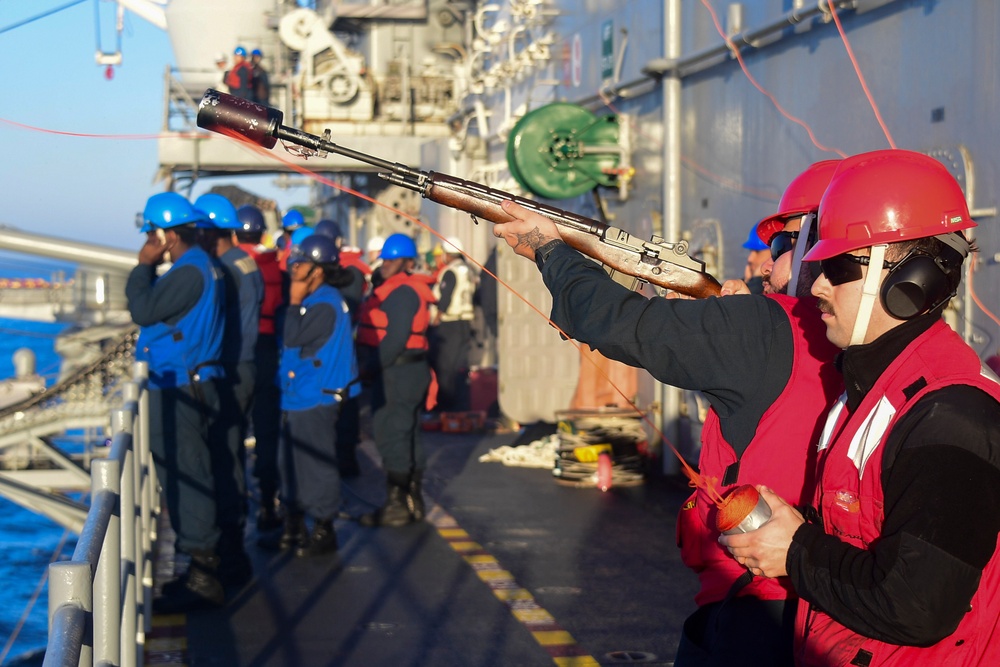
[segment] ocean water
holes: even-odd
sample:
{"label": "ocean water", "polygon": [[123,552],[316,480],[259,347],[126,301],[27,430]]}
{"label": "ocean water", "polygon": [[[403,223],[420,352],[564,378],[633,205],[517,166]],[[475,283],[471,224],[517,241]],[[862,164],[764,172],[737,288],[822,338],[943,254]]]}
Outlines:
{"label": "ocean water", "polygon": [[[47,636],[47,581],[43,579],[49,563],[55,559],[70,557],[76,543],[76,536],[50,520],[0,497],[0,588],[3,592],[0,602],[0,665],[14,664],[17,657],[44,647]],[[61,361],[54,348],[55,338],[70,325],[65,323],[39,322],[16,319],[0,318],[0,380],[14,375],[12,355],[19,348],[26,347],[35,351],[37,371],[51,384],[55,381]],[[34,259],[10,253],[0,253],[0,278],[52,278],[54,272],[62,270],[71,276],[75,267],[71,263]]]}

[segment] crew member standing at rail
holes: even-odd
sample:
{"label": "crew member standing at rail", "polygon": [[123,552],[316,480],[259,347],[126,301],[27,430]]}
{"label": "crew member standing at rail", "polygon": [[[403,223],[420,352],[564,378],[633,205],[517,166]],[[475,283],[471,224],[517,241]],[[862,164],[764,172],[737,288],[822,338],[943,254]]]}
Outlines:
{"label": "crew member standing at rail", "polygon": [[224,585],[242,586],[252,577],[252,566],[243,544],[247,510],[245,441],[247,434],[256,378],[255,351],[264,286],[262,275],[252,257],[235,245],[233,232],[241,226],[236,209],[224,196],[213,193],[201,195],[195,202],[195,208],[207,218],[197,225],[201,228],[203,246],[209,254],[218,259],[224,272],[226,292],[226,309],[222,358],[226,371],[218,428],[212,428],[213,442],[224,439],[228,446],[225,450],[214,447],[217,507],[221,535],[218,552],[220,558],[219,577]]}
{"label": "crew member standing at rail", "polygon": [[823,268],[813,285],[830,341],[843,350],[839,360],[846,392],[829,412],[818,446],[824,453],[822,473],[813,503],[819,515],[809,522],[779,495],[759,487],[773,514],[758,530],[721,538],[739,562],[762,576],[786,578],[802,598],[796,620],[796,661],[804,666],[1000,665],[1000,550],[1000,381],[983,366],[976,353],[946,323],[941,315],[960,284],[965,258],[976,249],[966,236],[974,226],[963,191],[949,171],[932,156],[904,150],[882,150],[846,158],[834,175],[819,210],[819,240],[806,256]]}
{"label": "crew member standing at rail", "polygon": [[[567,335],[597,348],[605,356],[645,369],[660,382],[703,391],[713,405],[703,427],[699,468],[702,476],[718,478],[717,490],[723,494],[738,484],[763,481],[786,489],[789,497],[809,499],[815,482],[815,442],[819,439],[820,418],[841,389],[832,362],[836,349],[826,340],[820,316],[806,290],[789,286],[794,244],[801,227],[815,209],[838,163],[831,161],[814,164],[789,184],[775,213],[757,227],[772,239],[771,296],[746,295],[697,300],[647,298],[616,283],[598,265],[574,251],[560,239],[558,228],[551,220],[509,201],[502,206],[515,220],[495,228],[519,254],[535,260],[553,297],[552,319]],[[699,575],[698,610],[687,619],[675,663],[678,667],[737,665],[767,667],[791,665],[795,602],[787,582],[754,578],[718,544],[715,504],[706,488],[698,488],[680,510],[677,532],[683,561]],[[723,295],[735,289],[740,280],[723,286]],[[798,297],[777,294],[787,289]]]}
{"label": "crew member standing at rail", "polygon": [[258,482],[260,498],[256,521],[258,530],[265,531],[277,528],[282,524],[277,512],[277,500],[279,485],[278,454],[281,414],[280,388],[276,380],[278,372],[279,346],[277,334],[278,318],[285,301],[285,274],[279,266],[277,251],[261,245],[266,226],[261,210],[252,205],[243,205],[237,211],[240,227],[234,231],[239,246],[255,260],[263,279],[264,295],[260,310],[258,332],[254,353],[256,368],[251,418],[255,443],[253,474]]}
{"label": "crew member standing at rail", "polygon": [[[143,213],[146,241],[138,254],[139,263],[130,274],[125,288],[131,318],[141,327],[135,358],[149,363],[150,447],[177,541],[177,549],[192,556],[188,572],[153,602],[157,613],[173,613],[225,603],[224,588],[215,575],[220,560],[216,552],[219,537],[209,435],[209,422],[219,412],[219,393],[215,382],[225,375],[221,360],[225,309],[223,277],[216,264],[198,244],[196,224],[202,217],[182,195],[170,192],[150,196]],[[166,258],[174,264],[158,279],[156,268]]]}
{"label": "crew member standing at rail", "polygon": [[[278,543],[280,549],[294,548],[297,556],[316,556],[336,551],[338,546],[333,520],[340,506],[340,480],[336,457],[336,431],[333,426],[337,420],[340,403],[345,396],[358,393],[356,358],[352,340],[352,326],[348,309],[337,288],[352,278],[339,264],[337,248],[331,238],[314,234],[295,247],[288,260],[291,279],[288,310],[285,317],[280,373],[284,422],[280,449],[282,500],[286,505],[285,529]],[[306,514],[314,520],[311,533],[306,526]]]}
{"label": "crew member standing at rail", "polygon": [[411,274],[418,255],[415,242],[404,234],[393,234],[386,239],[380,254],[382,262],[378,270],[383,280],[363,304],[357,334],[363,377],[372,383],[372,419],[375,443],[381,456],[387,479],[387,499],[382,507],[359,518],[363,526],[401,526],[423,519],[425,513],[422,495],[422,477],[426,459],[420,440],[419,414],[430,385],[431,375],[427,358],[429,307],[434,297],[426,283]]}

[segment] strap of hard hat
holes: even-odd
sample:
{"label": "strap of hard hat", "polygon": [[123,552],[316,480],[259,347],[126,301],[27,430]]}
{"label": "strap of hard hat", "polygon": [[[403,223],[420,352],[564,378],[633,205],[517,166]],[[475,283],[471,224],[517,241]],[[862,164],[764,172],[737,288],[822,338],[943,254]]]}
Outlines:
{"label": "strap of hard hat", "polygon": [[801,223],[798,237],[792,252],[791,273],[787,291],[789,296],[797,296],[797,289],[798,281],[801,270],[802,258],[807,250],[809,233],[815,217],[815,213],[808,213],[803,216]]}
{"label": "strap of hard hat", "polygon": [[863,285],[863,291],[851,339],[849,346],[859,345],[863,343],[878,294],[881,281],[881,275],[887,244],[878,244],[871,247],[868,269]]}

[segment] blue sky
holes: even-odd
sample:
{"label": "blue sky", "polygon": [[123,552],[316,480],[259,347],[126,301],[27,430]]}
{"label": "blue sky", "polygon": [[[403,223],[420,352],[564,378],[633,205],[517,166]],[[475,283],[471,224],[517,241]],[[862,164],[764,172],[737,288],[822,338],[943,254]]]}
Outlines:
{"label": "blue sky", "polygon": [[[20,27],[0,33],[0,59],[4,94],[0,95],[0,119],[51,130],[101,135],[155,135],[162,126],[164,70],[174,62],[168,34],[128,12],[122,42],[123,61],[110,81],[105,78],[105,68],[96,64],[97,36],[94,5],[99,4],[104,19],[101,30],[103,48],[107,51],[115,49],[116,36],[113,29],[114,3],[90,0]],[[27,130],[0,121],[0,145],[4,146],[0,169],[0,223],[27,231],[130,249],[142,245],[133,221],[150,195],[163,190],[163,185],[153,183],[157,165],[156,140],[97,139],[61,136]],[[0,4],[0,30],[67,4],[69,0],[3,0]],[[280,206],[288,207],[306,194],[300,189],[289,194],[275,190],[258,178],[251,187],[261,195],[277,198]],[[219,183],[204,184],[202,190]]]}

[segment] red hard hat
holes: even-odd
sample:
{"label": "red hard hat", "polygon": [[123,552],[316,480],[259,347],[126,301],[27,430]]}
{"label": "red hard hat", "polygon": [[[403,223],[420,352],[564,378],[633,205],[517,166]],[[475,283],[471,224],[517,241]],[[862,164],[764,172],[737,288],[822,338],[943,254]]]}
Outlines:
{"label": "red hard hat", "polygon": [[880,150],[853,156],[842,161],[822,199],[819,209],[818,240],[803,259],[807,261],[818,261],[850,251],[878,244],[899,242],[965,230],[977,226],[971,219],[964,193],[956,180],[940,162],[924,154],[905,150]]}
{"label": "red hard hat", "polygon": [[773,236],[782,230],[788,219],[815,211],[841,160],[825,160],[813,164],[793,180],[786,188],[782,196],[776,213],[761,220],[757,227],[757,234],[765,244],[769,244]]}

